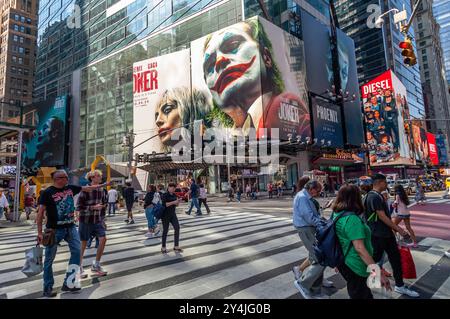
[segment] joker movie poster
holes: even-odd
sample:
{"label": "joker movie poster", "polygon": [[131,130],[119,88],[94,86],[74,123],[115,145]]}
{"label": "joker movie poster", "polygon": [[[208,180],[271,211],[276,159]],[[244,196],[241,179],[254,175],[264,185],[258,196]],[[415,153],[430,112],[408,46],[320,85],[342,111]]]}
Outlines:
{"label": "joker movie poster", "polygon": [[191,43],[192,83],[193,90],[198,90],[206,95],[213,105],[213,118],[223,127],[231,127],[234,135],[248,135],[249,129],[254,128],[279,128],[280,139],[287,139],[289,134],[295,136],[300,135],[303,139],[311,135],[306,88],[303,42],[297,38],[290,35],[274,25],[258,17],[255,17],[220,30]]}
{"label": "joker movie poster", "polygon": [[379,76],[361,87],[364,109],[365,122],[367,130],[367,142],[370,147],[370,166],[395,165],[415,165],[412,144],[412,140],[409,133],[410,129],[409,123],[404,119],[409,119],[409,110],[406,97],[407,95],[405,86],[399,80],[394,73],[389,70]]}
{"label": "joker movie poster", "polygon": [[133,65],[133,92],[135,145],[140,143],[156,135],[156,136],[135,149],[135,153],[155,153],[169,152],[171,147],[178,143],[179,139],[171,139],[177,128],[184,127],[188,128],[197,117],[201,119],[210,109],[205,96],[191,91],[190,84],[190,63],[189,50],[183,50],[177,52],[138,62]]}
{"label": "joker movie poster", "polygon": [[448,158],[446,144],[445,136],[441,134],[437,134],[436,137],[436,144],[438,152],[439,162],[440,165],[447,165],[448,163]]}

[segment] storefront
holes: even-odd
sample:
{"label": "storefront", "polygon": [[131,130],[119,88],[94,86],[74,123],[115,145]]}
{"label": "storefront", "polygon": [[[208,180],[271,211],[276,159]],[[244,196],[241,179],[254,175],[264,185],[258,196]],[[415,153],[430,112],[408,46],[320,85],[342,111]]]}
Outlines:
{"label": "storefront", "polygon": [[361,164],[361,160],[352,153],[337,149],[334,153],[323,153],[321,154],[313,160],[313,168],[323,172],[327,174],[327,183],[330,189],[336,189],[337,186],[342,185],[349,176],[345,176],[346,168],[355,166],[357,164],[361,168],[364,166]]}

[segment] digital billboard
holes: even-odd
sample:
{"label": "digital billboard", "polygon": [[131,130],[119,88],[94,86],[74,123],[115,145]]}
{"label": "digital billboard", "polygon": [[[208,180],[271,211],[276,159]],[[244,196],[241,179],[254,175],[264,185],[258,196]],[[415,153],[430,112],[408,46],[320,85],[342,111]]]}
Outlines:
{"label": "digital billboard", "polygon": [[447,165],[448,163],[448,158],[446,144],[445,136],[441,134],[437,134],[436,137],[436,143],[438,154],[439,160],[439,164],[442,165]]}
{"label": "digital billboard", "polygon": [[263,19],[256,17],[235,24],[191,42],[192,88],[205,93],[214,106],[215,119],[220,122],[220,126],[232,128],[231,132],[235,135],[247,135],[250,128],[279,128],[280,139],[287,139],[289,134],[305,138],[311,136],[306,85],[306,76],[304,54],[302,41]]}
{"label": "digital billboard", "polygon": [[314,137],[318,139],[319,145],[330,147],[342,148],[344,145],[342,130],[342,122],[340,108],[339,106],[325,101],[319,98],[312,98],[312,112],[314,132]]}
{"label": "digital billboard", "polygon": [[409,113],[408,109],[406,88],[395,75],[394,73],[389,70],[374,79],[361,87],[364,110],[365,123],[367,130],[367,138],[368,144],[372,146],[370,158],[370,163],[372,166],[393,165],[400,165],[415,164],[413,153],[412,142],[409,132],[409,122],[404,120],[409,120]]}
{"label": "digital billboard", "polygon": [[29,175],[35,175],[40,167],[59,167],[67,165],[67,143],[69,135],[68,132],[69,96],[61,96],[54,99],[47,100],[35,104],[37,110],[38,120],[36,129],[30,132],[24,133],[22,156],[22,169],[24,174]]}
{"label": "digital billboard", "polygon": [[434,134],[426,132],[428,133],[426,133],[428,144],[429,156],[430,164],[431,164],[435,166],[439,165],[439,161],[438,152],[436,144],[436,139]]}

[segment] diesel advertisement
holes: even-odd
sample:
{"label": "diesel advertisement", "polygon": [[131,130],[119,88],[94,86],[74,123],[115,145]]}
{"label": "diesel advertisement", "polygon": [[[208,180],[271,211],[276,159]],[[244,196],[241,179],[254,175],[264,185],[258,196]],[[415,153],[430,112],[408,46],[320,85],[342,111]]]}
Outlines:
{"label": "diesel advertisement", "polygon": [[54,99],[37,103],[36,107],[38,111],[38,124],[35,130],[24,134],[24,145],[22,150],[23,162],[22,160],[23,173],[27,175],[36,175],[40,167],[52,167],[65,166],[67,163],[67,150],[68,130],[67,119],[69,115],[69,96],[61,96]]}
{"label": "diesel advertisement", "polygon": [[403,120],[409,118],[409,114],[406,96],[406,89],[394,74],[389,70],[361,87],[364,109],[365,122],[367,130],[367,140],[370,147],[370,166],[395,165],[415,165],[414,161],[412,143],[410,136],[405,132],[409,132],[409,124]]}

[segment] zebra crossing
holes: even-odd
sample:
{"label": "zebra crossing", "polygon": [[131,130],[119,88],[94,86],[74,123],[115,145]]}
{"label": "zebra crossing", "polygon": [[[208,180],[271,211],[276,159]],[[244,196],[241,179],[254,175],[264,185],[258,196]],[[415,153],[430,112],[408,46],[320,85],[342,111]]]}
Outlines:
{"label": "zebra crossing", "polygon": [[[92,277],[82,280],[82,290],[76,294],[58,294],[57,298],[66,299],[137,299],[206,298],[229,299],[301,298],[293,283],[292,266],[307,257],[307,252],[300,241],[289,218],[254,212],[246,212],[230,208],[208,216],[196,217],[179,214],[181,229],[180,245],[185,249],[181,254],[171,251],[166,255],[160,254],[160,237],[148,239],[143,236],[147,230],[145,217],[141,214],[136,215],[135,225],[126,225],[121,215],[108,219],[107,243],[101,263],[109,274],[104,277]],[[18,229],[0,229],[0,299],[27,299],[42,298],[42,274],[28,279],[21,271],[24,261],[24,250],[35,245],[36,229],[22,227]],[[412,251],[416,264],[418,279],[409,282],[416,289],[425,291],[426,298],[450,298],[450,259],[443,256],[444,252],[450,250],[450,241],[426,238],[419,243],[420,248]],[[62,285],[69,256],[67,243],[60,246],[53,265],[55,288],[57,292]],[[333,299],[348,298],[344,280],[332,269],[327,269],[324,275],[335,283],[335,287],[323,291]],[[95,249],[87,249],[83,265],[90,265],[95,257]],[[174,243],[171,229],[168,239],[168,249]],[[392,298],[400,297],[393,292]],[[435,284],[430,288],[430,281]]]}

